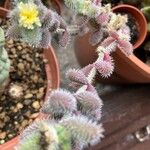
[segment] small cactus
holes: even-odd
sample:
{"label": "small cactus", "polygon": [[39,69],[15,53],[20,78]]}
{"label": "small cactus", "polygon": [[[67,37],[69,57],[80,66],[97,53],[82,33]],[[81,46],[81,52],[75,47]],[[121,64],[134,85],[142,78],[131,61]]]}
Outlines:
{"label": "small cactus", "polygon": [[21,99],[23,95],[23,86],[16,83],[17,84],[11,84],[9,87],[8,91],[10,98],[15,99]]}
{"label": "small cactus", "polygon": [[10,60],[9,60],[7,52],[5,48],[4,47],[5,43],[5,39],[4,32],[2,28],[0,28],[0,85],[1,83],[0,91],[0,95],[2,94],[4,89],[5,89],[5,87],[7,84],[9,76],[10,66]]}
{"label": "small cactus", "polygon": [[52,92],[48,98],[48,99],[44,104],[42,108],[42,112],[46,113],[47,114],[51,114],[55,115],[55,114],[59,115],[60,114],[64,115],[66,113],[71,112],[69,113],[76,111],[77,109],[77,103],[75,98],[69,91],[63,90],[56,90]]}
{"label": "small cactus", "polygon": [[[51,46],[51,37],[53,33],[58,34],[60,37],[59,44],[64,47],[67,45],[70,40],[70,33],[69,33],[66,25],[61,17],[55,12],[51,10],[50,10],[43,5],[40,0],[31,0],[33,1],[27,0],[20,0],[22,1],[17,1],[14,8],[9,15],[11,23],[11,27],[9,29],[7,33],[7,37],[9,38],[13,38],[21,40],[28,43],[30,45],[36,47],[46,48],[50,46]],[[59,32],[60,27],[64,32]]]}

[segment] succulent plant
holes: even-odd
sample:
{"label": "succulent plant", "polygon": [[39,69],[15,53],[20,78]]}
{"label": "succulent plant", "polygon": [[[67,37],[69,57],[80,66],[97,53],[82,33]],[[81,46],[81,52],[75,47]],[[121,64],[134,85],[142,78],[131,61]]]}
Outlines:
{"label": "succulent plant", "polygon": [[32,46],[46,48],[50,46],[51,46],[51,41],[53,32],[54,33],[59,33],[59,45],[65,47],[68,43],[70,39],[69,32],[68,34],[67,26],[63,20],[64,19],[55,12],[45,7],[40,0],[19,0],[18,2],[17,0],[14,8],[10,13],[9,15],[11,23],[11,27],[9,29],[7,33],[7,37],[10,38],[19,39],[27,43]]}
{"label": "succulent plant", "polygon": [[[101,118],[101,109],[103,104],[93,84],[97,71],[102,75],[100,76],[107,78],[113,73],[114,67],[114,63],[110,53],[114,52],[118,48],[122,50],[127,56],[132,54],[133,48],[132,44],[130,42],[130,30],[127,24],[128,20],[127,16],[113,13],[109,4],[104,6],[101,4],[101,0],[65,0],[65,4],[75,12],[80,19],[75,25],[77,29],[81,34],[86,33],[89,29],[92,34],[90,41],[92,45],[98,44],[97,53],[98,53],[98,57],[96,61],[81,69],[69,69],[66,75],[69,80],[70,78],[71,84],[78,90],[72,93],[61,89],[55,90],[50,94],[47,100],[42,107],[41,112],[49,116],[47,120],[43,120],[36,122],[26,129],[21,136],[20,142],[18,146],[18,150],[26,150],[30,148],[38,150],[42,147],[47,150],[81,150],[90,144],[93,145],[100,141],[103,136],[104,129],[99,122]],[[41,2],[40,0],[21,0],[16,2],[16,6],[9,16],[12,24],[6,35],[11,38],[20,39],[28,43],[33,46],[40,47],[46,47],[50,46],[53,35],[60,33],[58,37],[60,46],[66,46],[70,38],[70,32],[71,32],[66,23],[58,14],[51,10],[46,8]],[[27,16],[23,13],[26,12]],[[89,24],[90,28],[87,28]]]}
{"label": "succulent plant", "polygon": [[9,60],[7,52],[5,48],[4,47],[5,43],[5,39],[4,32],[2,28],[0,28],[0,85],[1,83],[0,90],[0,94],[2,94],[4,90],[6,85],[7,85],[9,76],[10,66],[10,60]]}

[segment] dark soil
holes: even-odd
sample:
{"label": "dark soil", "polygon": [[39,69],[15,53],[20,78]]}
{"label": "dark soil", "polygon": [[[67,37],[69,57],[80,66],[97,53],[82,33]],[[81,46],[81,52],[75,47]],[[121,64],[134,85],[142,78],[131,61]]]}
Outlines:
{"label": "dark soil", "polygon": [[134,53],[139,59],[145,63],[150,66],[150,44],[149,37],[147,37],[147,38],[142,45],[142,46],[139,47],[139,48],[134,51]]}
{"label": "dark soil", "polygon": [[128,20],[127,25],[128,25],[130,29],[131,41],[132,44],[135,44],[140,34],[140,32],[138,28],[138,25],[135,19],[131,14],[127,14],[128,16]]}
{"label": "dark soil", "polygon": [[[0,144],[3,144],[17,135],[38,116],[38,113],[43,103],[44,95],[46,87],[46,83],[45,63],[46,61],[43,57],[43,50],[41,49],[33,48],[29,47],[26,43],[24,43],[17,41],[10,40],[6,42],[6,48],[8,52],[11,61],[10,82],[3,95],[1,96],[0,101]],[[5,30],[8,26],[9,22],[8,21],[6,26],[6,22],[4,21],[2,22],[2,26]],[[12,94],[17,93],[17,96]]]}

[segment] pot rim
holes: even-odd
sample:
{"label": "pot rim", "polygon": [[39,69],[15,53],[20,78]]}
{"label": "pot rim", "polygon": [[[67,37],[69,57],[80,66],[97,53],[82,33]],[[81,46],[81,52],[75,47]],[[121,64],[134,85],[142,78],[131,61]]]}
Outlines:
{"label": "pot rim", "polygon": [[[49,61],[46,65],[45,63],[45,68],[47,80],[47,86],[45,94],[44,101],[46,100],[49,93],[52,89],[55,89],[59,87],[60,85],[60,76],[59,65],[56,55],[52,46],[46,49],[44,49],[44,57],[46,58],[48,57],[46,53],[46,51],[49,51],[50,56],[49,54],[50,59],[47,60]],[[13,147],[17,144],[19,135],[18,135],[7,142],[1,145],[0,144],[0,149],[11,150],[12,150],[12,146]],[[7,13],[10,11],[2,7],[0,7],[0,17],[5,16],[7,16]],[[37,118],[39,118],[41,113],[39,111],[39,114]],[[51,82],[52,81],[54,82]]]}

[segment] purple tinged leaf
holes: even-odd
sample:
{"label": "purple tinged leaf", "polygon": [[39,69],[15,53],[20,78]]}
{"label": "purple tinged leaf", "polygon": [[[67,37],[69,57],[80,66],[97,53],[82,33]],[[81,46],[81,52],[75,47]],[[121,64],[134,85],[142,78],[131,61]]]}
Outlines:
{"label": "purple tinged leaf", "polygon": [[68,31],[66,30],[61,34],[63,35],[60,35],[59,39],[59,43],[61,47],[66,47],[70,41],[70,35]]}
{"label": "purple tinged leaf", "polygon": [[102,0],[92,0],[93,3],[98,6],[102,6],[101,5]]}
{"label": "purple tinged leaf", "polygon": [[92,85],[90,84],[88,84],[86,91],[92,92],[93,94],[97,94],[96,88]]}
{"label": "purple tinged leaf", "polygon": [[14,24],[15,25],[10,26],[8,30],[7,31],[6,35],[8,38],[9,39],[13,39],[16,40],[14,39],[19,39],[21,34],[20,30],[19,29],[18,25]]}
{"label": "purple tinged leaf", "polygon": [[77,106],[75,97],[68,91],[63,90],[59,89],[61,90],[56,90],[52,92],[48,98],[48,99],[44,104],[42,108],[42,112],[46,113],[47,114],[63,114],[67,112],[72,112],[76,110],[77,110]]}
{"label": "purple tinged leaf", "polygon": [[101,109],[102,105],[103,105],[102,101],[98,95],[94,93],[87,91],[84,92],[75,94],[75,96],[77,100],[80,104],[81,105],[85,112],[92,111],[96,109]]}
{"label": "purple tinged leaf", "polygon": [[89,41],[92,46],[93,46],[101,42],[103,37],[103,31],[101,30],[97,30],[99,31],[95,31],[91,36]]}
{"label": "purple tinged leaf", "polygon": [[79,28],[82,27],[86,26],[87,22],[88,24],[89,18],[86,16],[76,16],[76,24]]}
{"label": "purple tinged leaf", "polygon": [[110,76],[113,72],[114,68],[114,64],[113,61],[109,61],[101,60],[96,62],[95,61],[95,66],[98,71],[101,75],[101,76],[106,78]]}
{"label": "purple tinged leaf", "polygon": [[100,121],[102,116],[102,110],[100,109],[95,109],[97,110],[92,110],[94,111],[90,112],[91,116],[91,119],[93,116],[93,120],[98,121]]}
{"label": "purple tinged leaf", "polygon": [[78,35],[81,36],[82,36],[87,33],[88,33],[90,29],[85,25],[86,26],[79,27],[79,31]]}
{"label": "purple tinged leaf", "polygon": [[91,120],[90,121],[87,117],[80,115],[82,116],[78,115],[80,116],[72,116],[65,118],[61,120],[60,124],[67,128],[67,130],[71,132],[73,139],[77,139],[76,140],[86,144],[87,145],[89,143],[93,145],[94,144],[98,143],[101,139],[101,138],[105,137],[103,135],[104,130],[101,124],[97,124],[96,120],[95,122]]}
{"label": "purple tinged leaf", "polygon": [[83,150],[84,146],[84,144],[80,141],[75,140],[72,147],[73,147],[72,150]]}
{"label": "purple tinged leaf", "polygon": [[51,46],[51,38],[52,40],[51,31],[50,33],[48,29],[47,29],[43,31],[42,36],[42,40],[40,42],[40,47],[43,48],[49,48],[47,47]]}
{"label": "purple tinged leaf", "polygon": [[112,37],[109,37],[105,39],[101,44],[101,46],[106,47],[110,45],[115,41]]}
{"label": "purple tinged leaf", "polygon": [[81,69],[81,71],[85,74],[83,75],[88,76],[91,71],[93,68],[94,67],[93,64],[90,64],[88,65]]}
{"label": "purple tinged leaf", "polygon": [[109,53],[115,51],[117,47],[117,43],[115,39],[111,37],[109,37],[105,39],[101,44],[101,46],[106,48],[106,52]]}
{"label": "purple tinged leaf", "polygon": [[66,73],[66,75],[72,82],[80,83],[79,84],[87,85],[88,83],[88,81],[86,77],[82,71],[81,70],[71,69],[67,71],[69,72]]}
{"label": "purple tinged leaf", "polygon": [[97,23],[103,26],[106,26],[110,18],[109,19],[109,14],[105,13],[103,13],[98,16],[96,18]]}
{"label": "purple tinged leaf", "polygon": [[118,43],[118,48],[121,50],[128,56],[132,54],[133,54],[133,48],[132,44],[128,41],[123,40],[119,40]]}
{"label": "purple tinged leaf", "polygon": [[109,34],[113,39],[114,37],[114,40],[118,40],[119,38],[119,36],[117,32],[115,31],[110,31]]}

